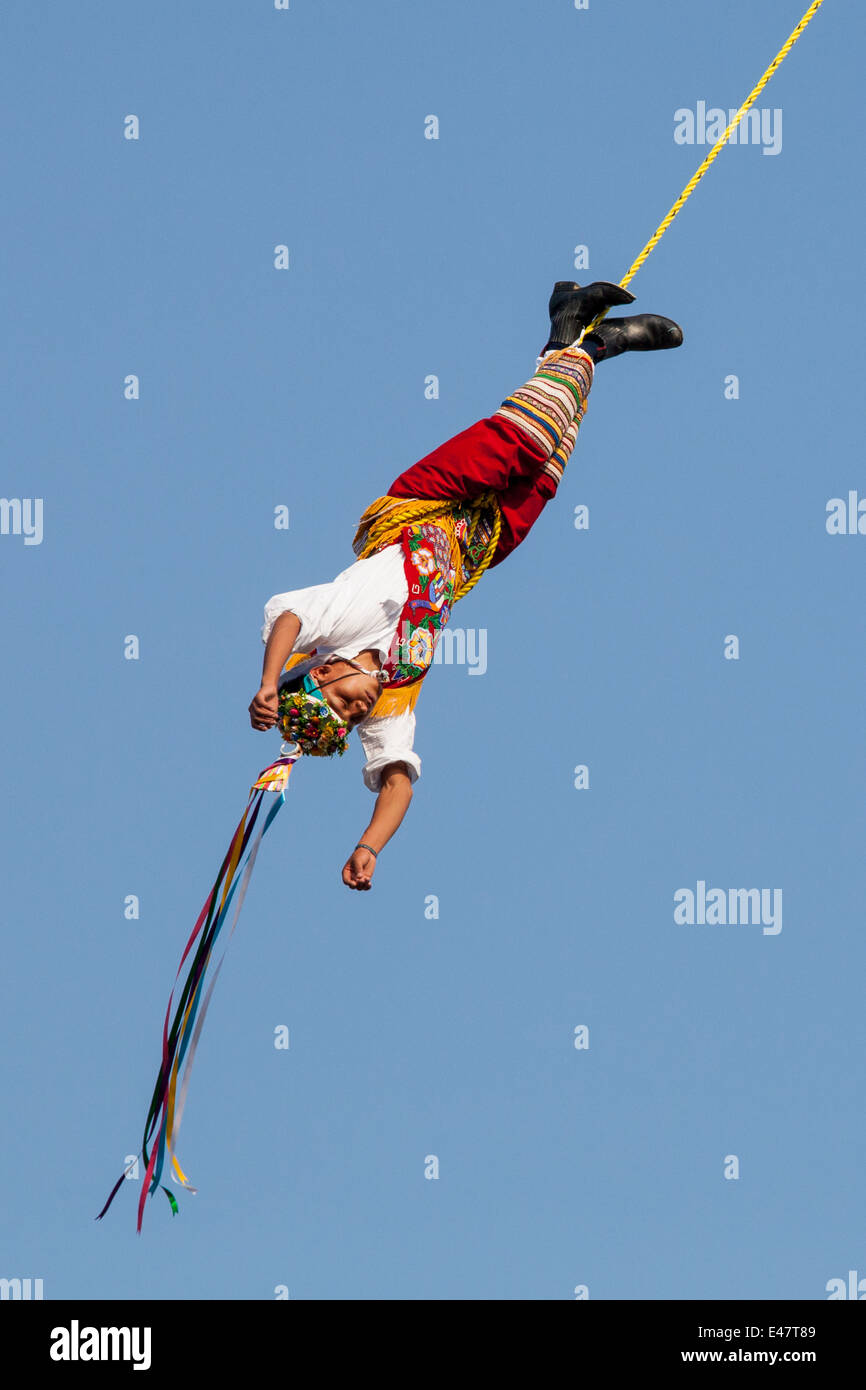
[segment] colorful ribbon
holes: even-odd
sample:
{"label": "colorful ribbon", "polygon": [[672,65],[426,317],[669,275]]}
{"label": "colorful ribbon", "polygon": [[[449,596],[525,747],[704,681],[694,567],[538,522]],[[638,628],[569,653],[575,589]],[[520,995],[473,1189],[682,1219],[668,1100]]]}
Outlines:
{"label": "colorful ribbon", "polygon": [[[163,1027],[162,1062],[146,1120],[141,1152],[146,1169],[138,1207],[137,1231],[141,1231],[145,1200],[162,1186],[175,1215],[179,1209],[173,1193],[160,1182],[166,1158],[184,1189],[194,1192],[174,1153],[187,1094],[191,1070],[210,1000],[244,900],[259,846],[285,799],[285,790],[292,766],[302,754],[297,744],[292,744],[282,756],[263,770],[251,788],[248,804],[234,834],[216,880],[204,904],[182,956],[168,1004]],[[223,955],[205,983],[213,951],[239,885],[231,928]],[[187,974],[170,1029],[169,1024],[174,996],[183,967],[198,938],[198,944]],[[104,1217],[127,1174],[126,1169],[115,1185],[97,1219]],[[255,830],[267,792],[276,793],[277,799]]]}

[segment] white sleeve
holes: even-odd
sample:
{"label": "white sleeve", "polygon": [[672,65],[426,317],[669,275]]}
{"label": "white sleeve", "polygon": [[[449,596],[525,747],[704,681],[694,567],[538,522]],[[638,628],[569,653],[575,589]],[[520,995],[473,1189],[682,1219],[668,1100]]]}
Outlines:
{"label": "white sleeve", "polygon": [[414,711],[410,711],[401,714],[381,717],[370,716],[358,725],[358,734],[367,760],[363,769],[364,784],[374,793],[380,790],[382,771],[389,763],[405,762],[412,784],[419,778],[421,770],[421,759],[413,750],[416,721]]}
{"label": "white sleeve", "polygon": [[332,582],[295,590],[273,596],[267,602],[264,609],[264,624],[262,630],[262,641],[266,643],[276,620],[284,612],[291,611],[301,620],[301,627],[294,647],[297,652],[311,651],[328,638],[329,634],[323,631],[322,617],[332,596],[334,586]]}

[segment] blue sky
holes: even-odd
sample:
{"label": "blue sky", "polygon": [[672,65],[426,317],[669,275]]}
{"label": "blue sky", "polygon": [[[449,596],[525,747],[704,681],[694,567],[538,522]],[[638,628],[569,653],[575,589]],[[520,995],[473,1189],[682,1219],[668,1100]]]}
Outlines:
{"label": "blue sky", "polygon": [[[333,765],[299,766],[263,848],[212,1006],[191,1085],[179,1154],[200,1195],[149,1203],[142,1238],[135,1237],[136,1182],[98,1226],[92,1220],[141,1132],[158,1062],[162,1016],[181,951],[259,770],[277,754],[278,738],[251,731],[246,708],[260,681],[262,606],[273,593],[328,580],[349,563],[356,518],[403,468],[495,407],[533,372],[554,280],[620,279],[709,148],[675,141],[676,111],[738,106],[800,17],[806,0],[706,4],[539,0],[338,3],[33,6],[18,1],[3,16],[5,320],[2,496],[44,504],[39,544],[9,525],[0,537],[4,603],[3,1110],[0,1276],[42,1278],[46,1298],[273,1299],[499,1299],[679,1299],[826,1298],[826,1281],[866,1267],[863,1239],[863,536],[827,534],[827,502],[866,492],[860,435],[863,182],[855,177],[863,13],[829,0],[760,98],[780,145],[727,148],[632,284],[636,310],[666,313],[684,326],[682,349],[602,363],[564,483],[525,543],[454,609],[452,625],[486,635],[487,671],[441,663],[424,682],[416,746],[424,765],[406,821],[381,855],[369,894],[345,888],[340,869],[373,812],[358,745]],[[781,890],[782,927],[676,923],[674,894],[696,886]]]}

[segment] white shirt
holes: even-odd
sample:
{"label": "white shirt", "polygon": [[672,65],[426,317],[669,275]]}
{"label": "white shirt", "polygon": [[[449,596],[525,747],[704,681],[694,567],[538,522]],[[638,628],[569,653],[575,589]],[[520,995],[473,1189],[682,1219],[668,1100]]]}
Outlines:
{"label": "white shirt", "polygon": [[[283,612],[292,611],[302,623],[295,646],[298,651],[316,651],[316,657],[293,668],[299,675],[331,655],[354,658],[366,648],[377,652],[381,666],[387,658],[408,594],[402,546],[396,541],[369,557],[357,560],[329,582],[272,596],[265,606],[262,639],[266,643],[274,623]],[[394,761],[406,763],[412,783],[420,776],[421,760],[413,749],[416,724],[414,710],[397,715],[367,718],[357,726],[366,760],[363,770],[364,783],[372,792],[379,792],[383,767]]]}

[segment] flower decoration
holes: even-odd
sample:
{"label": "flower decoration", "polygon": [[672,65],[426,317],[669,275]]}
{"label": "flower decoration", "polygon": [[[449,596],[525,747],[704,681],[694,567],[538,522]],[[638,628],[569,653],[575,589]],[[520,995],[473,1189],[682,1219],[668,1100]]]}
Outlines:
{"label": "flower decoration", "polygon": [[433,574],[437,567],[433,553],[428,547],[421,547],[412,553],[411,558],[413,564],[421,575],[428,575]]}
{"label": "flower decoration", "polygon": [[428,667],[433,655],[433,640],[431,634],[424,628],[418,627],[409,639],[409,660],[414,666]]}
{"label": "flower decoration", "polygon": [[298,744],[302,753],[313,756],[323,756],[344,755],[349,745],[349,728],[331,709],[327,703],[301,689],[296,691],[283,690],[279,696],[277,725],[286,741]]}

